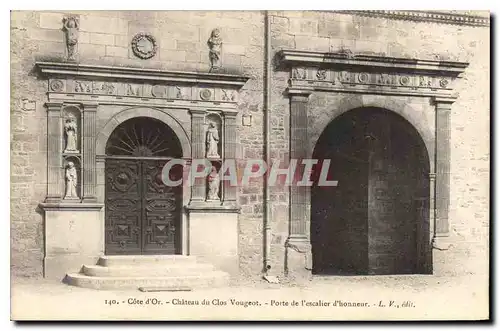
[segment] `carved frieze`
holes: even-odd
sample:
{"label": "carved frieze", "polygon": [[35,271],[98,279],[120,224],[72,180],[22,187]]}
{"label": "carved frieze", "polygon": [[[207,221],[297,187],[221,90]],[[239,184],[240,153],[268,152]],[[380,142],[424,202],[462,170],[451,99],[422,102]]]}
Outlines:
{"label": "carved frieze", "polygon": [[279,53],[282,66],[287,67],[290,71],[289,91],[293,93],[319,91],[337,91],[349,93],[362,93],[419,96],[451,96],[454,90],[454,84],[464,71],[468,64],[464,62],[389,57],[380,55],[356,54],[342,47],[341,51],[324,53],[320,52],[295,50],[281,50]]}
{"label": "carved frieze", "polygon": [[381,86],[383,87],[406,88],[417,89],[421,88],[440,89],[450,89],[451,80],[449,78],[430,75],[422,75],[398,73],[385,73],[361,72],[342,70],[332,70],[313,68],[293,68],[291,74],[291,85],[297,85],[323,83],[327,82],[332,85],[345,85],[349,86],[366,85],[373,87]]}
{"label": "carved frieze", "polygon": [[202,88],[195,86],[156,84],[145,84],[87,80],[81,79],[50,79],[49,84],[48,91],[52,93],[77,94],[84,94],[98,96],[130,97],[154,99],[182,100],[203,101],[233,103],[238,103],[238,93],[237,89],[231,88]]}

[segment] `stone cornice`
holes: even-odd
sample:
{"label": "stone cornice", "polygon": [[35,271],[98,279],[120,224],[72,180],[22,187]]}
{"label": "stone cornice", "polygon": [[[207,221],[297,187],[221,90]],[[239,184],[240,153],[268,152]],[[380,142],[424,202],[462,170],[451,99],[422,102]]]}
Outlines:
{"label": "stone cornice", "polygon": [[475,26],[483,26],[487,27],[490,25],[490,21],[489,17],[465,14],[450,13],[437,11],[414,11],[406,10],[408,11],[400,10],[363,10],[359,11],[353,10],[347,10],[343,11],[335,11],[341,13],[366,16],[415,21],[462,25]]}
{"label": "stone cornice", "polygon": [[249,78],[245,76],[227,74],[209,73],[166,71],[154,69],[92,65],[73,63],[45,62],[36,62],[35,66],[41,74],[47,76],[62,77],[71,76],[77,78],[108,80],[131,80],[162,83],[202,85],[217,87],[230,87],[239,89],[244,86]]}
{"label": "stone cornice", "polygon": [[279,53],[283,63],[295,66],[314,66],[343,68],[355,68],[373,72],[409,72],[419,74],[436,74],[454,77],[460,74],[468,67],[468,63],[462,62],[427,60],[403,58],[389,57],[373,55],[355,54],[348,52],[319,52],[295,50],[283,50]]}

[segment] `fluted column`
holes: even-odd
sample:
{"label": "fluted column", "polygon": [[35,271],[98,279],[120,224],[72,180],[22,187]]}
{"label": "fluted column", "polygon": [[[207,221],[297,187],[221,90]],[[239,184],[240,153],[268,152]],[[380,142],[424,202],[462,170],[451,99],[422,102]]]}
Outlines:
{"label": "fluted column", "polygon": [[83,125],[82,140],[83,144],[82,148],[83,158],[83,202],[97,202],[96,193],[96,159],[95,142],[97,133],[96,130],[96,114],[98,107],[98,103],[87,103],[83,105]]}
{"label": "fluted column", "polygon": [[[236,165],[237,132],[236,129],[237,127],[236,118],[238,111],[224,111],[224,154],[223,152],[224,161],[229,160],[234,160]],[[225,205],[236,206],[237,202],[237,187],[233,185],[232,186],[230,181],[227,180],[223,182],[223,204]]]}
{"label": "fluted column", "polygon": [[[204,145],[205,141],[204,132],[204,123],[206,111],[202,110],[194,110],[190,110],[192,123],[191,126],[192,156],[193,159],[205,159],[205,150]],[[204,178],[197,178],[192,187],[191,202],[205,201],[206,195],[206,184]]]}
{"label": "fluted column", "polygon": [[455,99],[451,98],[439,98],[434,98],[436,117],[436,170],[435,193],[435,207],[436,211],[433,244],[435,248],[442,249],[447,249],[449,245],[446,240],[449,235],[449,226],[450,182],[450,155],[451,149],[450,145],[451,129],[451,120],[450,115],[451,111],[451,107]]}
{"label": "fluted column", "polygon": [[62,103],[47,102],[45,105],[47,109],[47,188],[47,195],[45,201],[48,202],[56,202],[62,199],[62,158],[63,138],[63,134],[61,113]]}

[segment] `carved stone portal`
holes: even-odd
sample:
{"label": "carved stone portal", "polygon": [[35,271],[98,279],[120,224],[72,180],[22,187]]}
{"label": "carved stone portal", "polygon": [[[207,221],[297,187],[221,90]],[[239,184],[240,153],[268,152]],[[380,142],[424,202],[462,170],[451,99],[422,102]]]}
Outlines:
{"label": "carved stone portal", "polygon": [[74,16],[70,16],[63,19],[64,30],[66,34],[67,58],[70,61],[77,61],[78,49],[79,25],[79,19]]}

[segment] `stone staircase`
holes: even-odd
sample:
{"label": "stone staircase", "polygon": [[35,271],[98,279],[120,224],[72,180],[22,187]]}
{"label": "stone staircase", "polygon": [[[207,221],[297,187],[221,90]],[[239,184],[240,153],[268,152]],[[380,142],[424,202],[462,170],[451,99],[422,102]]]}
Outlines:
{"label": "stone staircase", "polygon": [[213,265],[200,262],[194,256],[174,255],[143,255],[139,256],[123,255],[121,256],[104,256],[98,259],[97,265],[84,265],[79,273],[67,274],[64,281],[69,285],[102,290],[125,289],[153,288],[163,290],[190,289],[227,286],[229,282],[229,273],[217,270]]}

